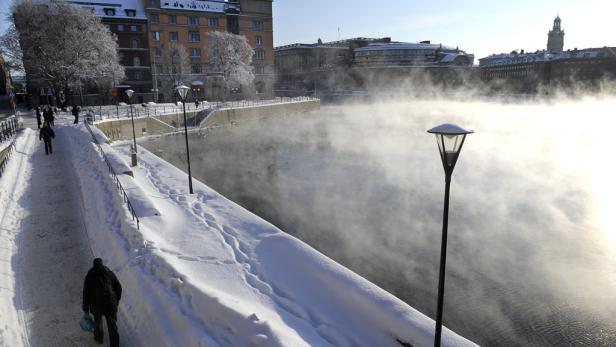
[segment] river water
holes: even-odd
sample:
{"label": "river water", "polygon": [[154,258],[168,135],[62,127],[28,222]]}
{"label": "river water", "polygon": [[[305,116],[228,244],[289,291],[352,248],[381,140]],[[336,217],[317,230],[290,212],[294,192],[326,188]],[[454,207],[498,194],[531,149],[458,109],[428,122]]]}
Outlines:
{"label": "river water", "polygon": [[[582,99],[541,102],[501,102],[430,100],[392,101],[324,107],[318,112],[283,116],[191,133],[190,140],[192,172],[196,178],[407,302],[428,316],[435,317],[444,187],[444,176],[435,140],[425,130],[448,121],[476,131],[467,138],[452,179],[444,317],[444,324],[461,335],[482,345],[515,346],[573,345],[578,346],[616,346],[616,215],[613,200],[616,195],[614,145],[616,99]],[[140,144],[182,169],[186,169],[183,134],[144,139]]]}

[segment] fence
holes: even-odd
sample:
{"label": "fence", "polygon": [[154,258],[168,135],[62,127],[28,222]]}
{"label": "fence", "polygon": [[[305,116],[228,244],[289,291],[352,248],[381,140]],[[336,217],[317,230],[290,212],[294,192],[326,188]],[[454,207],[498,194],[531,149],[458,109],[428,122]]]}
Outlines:
{"label": "fence", "polygon": [[[193,102],[186,102],[186,112],[197,112],[209,109],[252,107],[266,105],[317,100],[317,98],[309,97],[278,97],[278,98],[266,100],[247,100],[220,102],[202,102],[197,105]],[[107,105],[105,106],[93,106],[85,108],[86,118],[93,120],[97,120],[126,118],[130,118],[131,105]],[[164,115],[169,114],[181,114],[183,111],[182,105],[168,103],[166,104],[132,104],[133,117],[147,117]]]}
{"label": "fence", "polygon": [[5,148],[0,151],[0,177],[2,176],[5,168],[12,153],[15,146],[15,136],[19,128],[19,124],[16,117],[13,116],[6,120],[0,122],[0,148],[2,143],[6,141],[11,141],[9,145]]}
{"label": "fence", "polygon": [[132,216],[132,220],[136,221],[138,231],[140,222],[130,201],[119,179],[96,137],[92,131],[87,121],[84,123],[91,135],[93,140],[96,144],[98,149],[107,165],[108,169],[112,176],[116,184],[116,186],[122,197],[124,202],[127,204],[128,209]]}

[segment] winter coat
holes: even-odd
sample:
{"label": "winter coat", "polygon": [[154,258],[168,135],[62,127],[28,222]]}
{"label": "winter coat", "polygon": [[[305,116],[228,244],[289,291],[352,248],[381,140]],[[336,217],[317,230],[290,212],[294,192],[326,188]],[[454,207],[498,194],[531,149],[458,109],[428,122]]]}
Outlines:
{"label": "winter coat", "polygon": [[79,108],[75,106],[72,109],[72,115],[76,117],[79,115]]}
{"label": "winter coat", "polygon": [[51,140],[51,138],[55,138],[55,134],[52,128],[48,126],[45,126],[40,129],[39,140],[44,139],[46,143],[47,142]]}
{"label": "winter coat", "polygon": [[122,293],[122,286],[113,272],[108,268],[102,264],[97,266],[93,266],[87,273],[84,283],[82,307],[83,311],[90,311],[94,314],[109,315],[116,315],[118,306]]}

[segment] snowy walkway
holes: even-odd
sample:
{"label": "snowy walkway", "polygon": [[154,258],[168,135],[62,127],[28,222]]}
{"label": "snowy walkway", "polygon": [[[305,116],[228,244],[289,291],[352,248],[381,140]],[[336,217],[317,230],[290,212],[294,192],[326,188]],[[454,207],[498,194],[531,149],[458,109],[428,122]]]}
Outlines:
{"label": "snowy walkway", "polygon": [[[63,136],[63,127],[56,127],[56,137],[53,155],[45,155],[43,143],[38,140],[38,132],[26,129],[18,142],[15,154],[10,164],[19,167],[9,171],[20,173],[15,177],[8,177],[2,184],[1,194],[8,194],[10,199],[2,199],[3,211],[0,215],[2,235],[10,235],[14,244],[2,243],[5,250],[13,247],[11,260],[2,256],[2,261],[10,261],[13,277],[13,301],[24,330],[4,337],[0,334],[0,345],[61,346],[98,346],[93,340],[92,335],[82,331],[78,324],[81,314],[81,299],[83,279],[93,259],[85,231],[81,211],[81,204],[72,184],[73,178],[67,168],[65,155],[69,154],[63,140],[57,139]],[[133,345],[128,338],[120,316],[120,333],[124,347]],[[3,272],[9,269],[3,265]]]}

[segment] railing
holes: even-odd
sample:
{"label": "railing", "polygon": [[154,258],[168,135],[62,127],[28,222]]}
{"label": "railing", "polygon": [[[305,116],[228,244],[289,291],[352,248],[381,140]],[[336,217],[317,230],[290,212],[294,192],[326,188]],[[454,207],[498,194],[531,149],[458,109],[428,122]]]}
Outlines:
{"label": "railing", "polygon": [[[197,112],[212,109],[247,107],[305,101],[318,100],[318,98],[302,96],[300,97],[278,97],[273,99],[261,100],[246,100],[219,102],[201,102],[197,105],[193,102],[186,102],[186,112]],[[105,106],[93,106],[85,108],[86,117],[94,120],[130,118],[130,105],[107,105]],[[132,104],[133,117],[147,117],[174,114],[183,114],[182,105],[168,103],[166,104],[149,104],[145,107],[140,104]]]}
{"label": "railing", "polygon": [[117,175],[96,137],[92,131],[87,121],[83,122],[90,133],[93,139],[96,144],[98,149],[105,161],[107,165],[108,169],[112,176],[116,184],[117,189],[121,194],[123,198],[123,201],[127,204],[129,212],[130,212],[134,221],[136,221],[138,231],[140,222],[130,201]]}
{"label": "railing", "polygon": [[14,116],[10,118],[1,122],[0,123],[0,144],[4,143],[3,142],[11,140],[11,142],[8,147],[0,151],[0,178],[3,174],[4,170],[6,166],[15,146],[15,136],[19,128],[19,124],[16,118]]}

